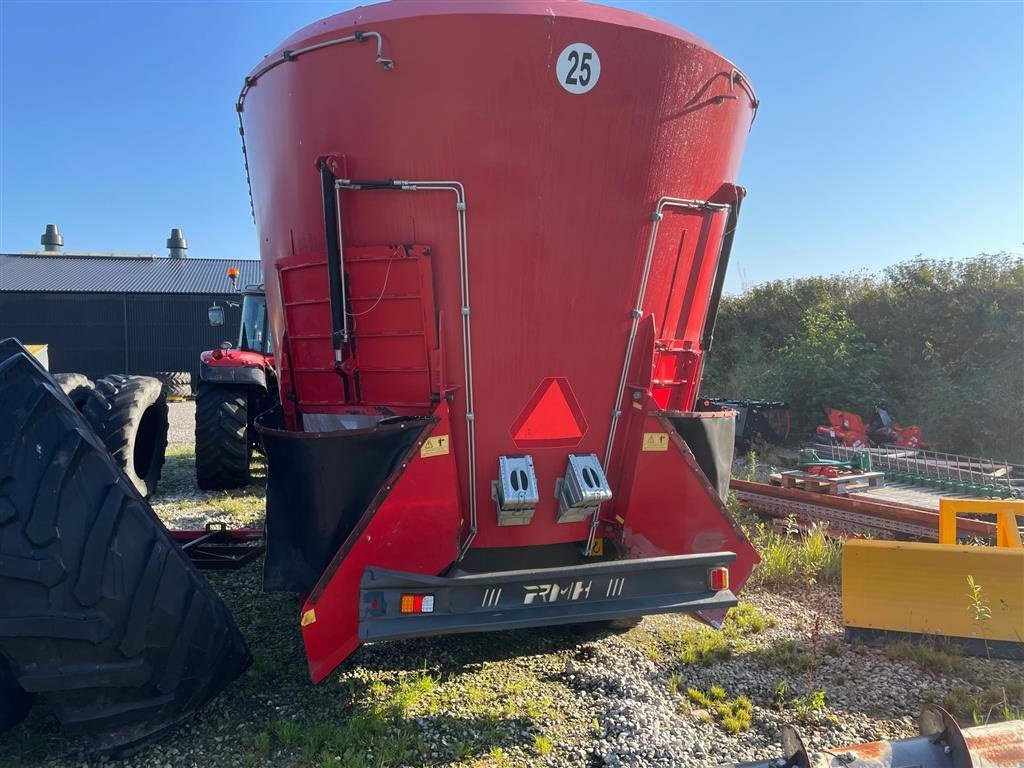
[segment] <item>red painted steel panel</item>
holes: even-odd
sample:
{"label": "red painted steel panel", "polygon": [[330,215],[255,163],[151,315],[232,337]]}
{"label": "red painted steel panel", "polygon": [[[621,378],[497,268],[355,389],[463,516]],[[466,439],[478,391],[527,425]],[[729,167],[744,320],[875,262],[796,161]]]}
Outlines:
{"label": "red painted steel panel", "polygon": [[729,551],[737,553],[737,559],[730,566],[730,584],[735,590],[744,583],[760,558],[698,466],[689,448],[667,418],[657,412],[647,412],[638,416],[628,438],[633,462],[619,491],[624,501],[617,506],[617,517],[605,516],[612,527],[621,526],[623,540],[632,558],[652,557],[666,555]]}
{"label": "red painted steel panel", "polygon": [[428,575],[437,575],[455,559],[457,537],[463,522],[457,494],[455,454],[448,442],[447,452],[426,456],[420,454],[425,440],[451,435],[447,403],[441,403],[433,414],[439,419],[429,433],[422,435],[376,497],[302,606],[302,633],[312,679],[317,683],[358,647],[359,587],[365,567],[372,566]]}
{"label": "red painted steel panel", "polygon": [[371,405],[431,407],[430,354],[436,347],[436,327],[429,249],[423,246],[377,246],[362,248],[347,248],[345,252],[346,280],[349,287],[349,309],[355,353],[347,368],[358,375],[359,403]]}
{"label": "red painted steel panel", "polygon": [[[740,157],[754,112],[754,101],[730,62],[684,31],[638,14],[569,0],[505,2],[407,0],[357,8],[316,23],[292,36],[272,57],[364,30],[382,35],[382,55],[395,61],[390,71],[376,63],[375,39],[320,48],[259,74],[246,96],[242,113],[262,259],[268,276],[278,267],[289,300],[327,298],[323,211],[317,157],[342,152],[353,179],[457,180],[465,187],[477,451],[476,494],[480,530],[474,546],[511,546],[584,540],[588,522],[558,525],[553,490],[571,452],[604,454],[614,409],[631,409],[630,390],[614,402],[657,200],[663,196],[734,203]],[[444,357],[444,382],[451,387],[452,437],[459,448],[466,445],[466,378],[462,350],[458,226],[453,194],[439,191],[340,191],[345,250],[382,243],[423,243],[430,247],[435,310],[446,319],[427,359]],[[665,210],[656,240],[642,315],[654,322],[645,360],[652,360],[654,338],[699,344],[727,215],[719,210]],[[499,456],[523,454],[509,430],[540,380],[562,377],[571,385],[588,426],[576,445],[529,448],[543,492],[531,525],[498,527],[490,492]],[[283,305],[278,284],[268,279],[268,303],[277,349],[287,326],[293,378],[280,377],[286,391],[294,383],[300,410],[342,407],[340,377],[334,373],[327,305]],[[591,68],[587,92],[572,93],[559,59],[580,42],[599,55],[600,75]],[[699,381],[699,354],[691,367],[675,367],[676,400],[691,400]],[[313,253],[321,268],[307,270],[312,286],[297,271],[292,294],[286,264]],[[620,429],[609,477],[617,477],[635,460],[624,448],[626,429]],[[469,457],[460,449],[457,471],[464,505],[469,492]],[[415,371],[395,388],[420,387]],[[613,482],[612,512],[625,503]],[[673,493],[700,493],[684,482]]]}

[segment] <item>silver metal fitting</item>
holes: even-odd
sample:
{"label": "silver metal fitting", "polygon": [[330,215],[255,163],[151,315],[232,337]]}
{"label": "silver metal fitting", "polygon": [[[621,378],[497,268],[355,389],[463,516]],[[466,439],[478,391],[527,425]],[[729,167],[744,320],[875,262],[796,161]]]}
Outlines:
{"label": "silver metal fitting", "polygon": [[499,456],[499,478],[492,482],[492,498],[496,502],[498,526],[523,525],[530,523],[539,499],[539,492],[532,457],[528,456]]}
{"label": "silver metal fitting", "polygon": [[558,523],[580,522],[596,514],[601,503],[609,501],[613,495],[597,456],[592,454],[569,454],[565,476],[556,481],[555,496],[560,504],[556,519]]}

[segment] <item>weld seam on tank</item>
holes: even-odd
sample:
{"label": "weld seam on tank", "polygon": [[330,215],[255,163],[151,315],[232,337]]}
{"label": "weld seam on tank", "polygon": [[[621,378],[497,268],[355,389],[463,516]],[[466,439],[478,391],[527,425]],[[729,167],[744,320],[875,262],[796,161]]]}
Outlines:
{"label": "weld seam on tank", "polygon": [[[622,413],[620,406],[624,393],[628,371],[634,348],[637,332],[642,315],[648,280],[658,232],[664,211],[668,207],[690,210],[705,210],[717,213],[731,211],[731,205],[726,203],[713,203],[709,201],[669,197],[664,196],[659,198],[651,217],[652,224],[644,259],[636,302],[631,313],[631,325],[611,417],[611,423],[603,463],[603,471],[608,472],[618,421]],[[584,552],[588,553],[592,550],[599,522],[600,505],[592,516],[586,545]]]}
{"label": "weld seam on tank", "polygon": [[[340,179],[335,182],[336,195],[343,189],[354,190],[391,189],[401,191],[450,191],[455,194],[458,232],[462,331],[466,394],[466,414],[470,524],[466,539],[461,545],[457,559],[462,560],[477,534],[478,526],[476,467],[476,444],[472,365],[473,361],[470,316],[470,299],[468,265],[467,201],[464,186],[461,182],[453,180],[445,181],[425,180],[356,181],[349,179]],[[340,217],[341,206],[339,198],[336,206]],[[342,250],[342,263],[345,256]]]}

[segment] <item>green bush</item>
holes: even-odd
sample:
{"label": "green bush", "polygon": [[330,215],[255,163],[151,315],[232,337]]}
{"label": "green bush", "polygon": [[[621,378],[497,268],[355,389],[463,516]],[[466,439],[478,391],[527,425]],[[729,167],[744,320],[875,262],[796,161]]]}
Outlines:
{"label": "green bush", "polygon": [[1024,349],[1024,258],[1005,253],[952,261],[916,259],[886,268],[881,275],[843,275],[769,282],[722,301],[716,329],[716,344],[708,358],[704,391],[716,395],[781,399],[791,403],[793,439],[802,439],[824,420],[824,407],[851,409],[868,418],[875,400],[885,398],[894,417],[903,424],[920,423],[926,439],[939,443],[942,450],[1024,461],[1024,379],[1020,349]]}

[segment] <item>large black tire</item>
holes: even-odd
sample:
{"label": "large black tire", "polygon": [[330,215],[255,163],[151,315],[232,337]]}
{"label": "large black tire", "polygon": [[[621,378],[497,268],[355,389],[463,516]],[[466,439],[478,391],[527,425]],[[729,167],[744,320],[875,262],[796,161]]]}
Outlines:
{"label": "large black tire", "polygon": [[251,450],[248,411],[248,389],[243,387],[205,382],[201,382],[197,390],[196,403],[196,475],[198,488],[205,490],[222,490],[242,487],[250,483],[250,466]]}
{"label": "large black tire", "polygon": [[164,393],[167,398],[186,398],[192,396],[192,377],[190,372],[158,372],[150,375],[162,383]]}
{"label": "large black tire", "polygon": [[75,373],[60,373],[52,375],[55,381],[74,404],[79,411],[82,412],[95,390],[95,383],[83,374]]}
{"label": "large black tire", "polygon": [[31,703],[31,696],[19,686],[5,658],[0,654],[0,733],[21,721],[27,712]]}
{"label": "large black tire", "polygon": [[168,429],[168,406],[159,381],[150,377],[117,375],[105,376],[97,381],[95,393],[84,409],[83,413],[118,465],[140,493],[147,497],[155,491],[160,478],[165,459]]}
{"label": "large black tire", "polygon": [[92,429],[46,373],[24,352],[6,356],[0,343],[0,656],[6,658],[21,690],[36,694],[49,705],[69,732],[88,734],[97,750],[124,753],[152,739],[196,711],[245,670],[251,660],[244,638],[211,586],[173,542],[148,504],[127,480]]}

